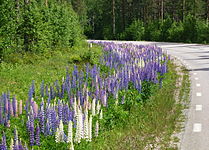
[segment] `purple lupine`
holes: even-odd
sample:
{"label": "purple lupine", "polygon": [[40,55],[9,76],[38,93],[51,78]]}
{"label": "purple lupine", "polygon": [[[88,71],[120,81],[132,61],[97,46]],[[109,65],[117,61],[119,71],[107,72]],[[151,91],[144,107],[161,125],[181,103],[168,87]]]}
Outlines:
{"label": "purple lupine", "polygon": [[2,112],[2,107],[3,107],[0,102],[0,124],[2,124],[3,117]]}
{"label": "purple lupine", "polygon": [[36,127],[36,136],[35,134],[36,145],[40,146],[40,129],[38,124]]}
{"label": "purple lupine", "polygon": [[44,82],[43,80],[40,87],[40,91],[41,97],[44,97]]}
{"label": "purple lupine", "polygon": [[47,120],[45,128],[45,133],[43,134],[47,135],[51,135],[53,133],[50,133],[50,125],[48,119]]}
{"label": "purple lupine", "polygon": [[49,96],[49,92],[48,85],[46,85],[45,90],[46,96],[48,97]]}
{"label": "purple lupine", "polygon": [[53,134],[56,130],[57,126],[56,113],[56,112],[53,108],[51,111],[51,118],[52,128],[52,132]]}
{"label": "purple lupine", "polygon": [[32,122],[30,122],[29,134],[30,136],[30,145],[33,146],[35,141],[34,138],[34,123]]}
{"label": "purple lupine", "polygon": [[56,90],[55,95],[60,97],[60,89],[58,80],[56,80],[54,84],[56,88]]}
{"label": "purple lupine", "polygon": [[3,150],[7,150],[6,137],[4,131],[3,133],[2,140],[2,144],[0,144],[0,149]]}
{"label": "purple lupine", "polygon": [[17,113],[18,109],[17,108],[17,101],[15,96],[14,95],[12,102],[13,113],[16,118],[18,114]]}
{"label": "purple lupine", "polygon": [[22,144],[21,140],[19,140],[18,144],[19,144],[18,146],[18,150],[25,150],[23,145]]}
{"label": "purple lupine", "polygon": [[58,100],[58,116],[60,121],[62,118],[62,114],[63,108],[62,104],[60,100]]}

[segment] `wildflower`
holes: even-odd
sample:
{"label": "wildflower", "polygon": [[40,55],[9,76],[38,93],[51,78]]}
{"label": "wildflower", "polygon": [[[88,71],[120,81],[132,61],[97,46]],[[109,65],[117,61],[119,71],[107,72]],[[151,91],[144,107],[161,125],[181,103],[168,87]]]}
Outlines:
{"label": "wildflower", "polygon": [[97,119],[96,123],[95,132],[95,136],[97,137],[99,133],[99,123]]}
{"label": "wildflower", "polygon": [[89,139],[87,140],[91,141],[92,139],[92,115],[90,115],[89,120],[89,126],[88,124],[89,130],[88,129],[89,134]]}
{"label": "wildflower", "polygon": [[36,141],[36,145],[38,145],[39,147],[40,143],[40,130],[39,125],[37,125],[36,130],[36,136],[35,137]]}
{"label": "wildflower", "polygon": [[96,101],[95,97],[92,101],[92,116],[95,116],[96,112],[95,111],[96,107],[95,109],[96,105]]}
{"label": "wildflower", "polygon": [[67,143],[72,143],[73,141],[73,126],[72,121],[69,121],[68,126],[68,130]]}

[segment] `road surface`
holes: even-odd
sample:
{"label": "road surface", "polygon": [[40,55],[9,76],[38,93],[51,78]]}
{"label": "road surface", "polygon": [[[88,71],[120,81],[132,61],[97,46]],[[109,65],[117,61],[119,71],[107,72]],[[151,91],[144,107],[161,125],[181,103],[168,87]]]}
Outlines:
{"label": "road surface", "polygon": [[[189,109],[187,115],[187,120],[185,124],[185,129],[181,137],[180,150],[209,150],[209,45],[191,44],[176,43],[156,42],[149,42],[125,41],[126,43],[141,44],[154,44],[162,48],[167,51],[170,55],[174,56],[181,60],[190,71],[191,85],[191,100]],[[121,40],[116,42],[121,43]]]}

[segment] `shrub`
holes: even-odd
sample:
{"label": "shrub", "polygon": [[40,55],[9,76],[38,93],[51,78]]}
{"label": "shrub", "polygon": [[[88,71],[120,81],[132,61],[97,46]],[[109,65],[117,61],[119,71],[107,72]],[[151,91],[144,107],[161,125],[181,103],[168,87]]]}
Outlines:
{"label": "shrub", "polygon": [[31,0],[28,4],[21,0],[19,2],[19,8],[17,9],[15,1],[5,0],[0,6],[0,39],[0,47],[1,55],[5,55],[10,54],[16,52],[22,52],[43,53],[60,48],[65,48],[74,46],[82,37],[82,29],[79,23],[78,17],[72,8],[71,4],[68,2],[60,2],[53,0],[48,2],[48,6],[45,5],[43,1],[39,1]]}
{"label": "shrub", "polygon": [[139,20],[136,20],[131,23],[129,27],[125,29],[124,33],[121,35],[123,39],[128,40],[135,40],[137,41],[142,40],[144,33],[145,29],[143,25],[143,22]]}
{"label": "shrub", "polygon": [[200,43],[209,43],[209,25],[204,22],[206,21],[198,21],[197,24],[197,42]]}
{"label": "shrub", "polygon": [[184,29],[183,26],[182,22],[177,23],[179,22],[174,22],[168,30],[168,40],[172,42],[181,42],[182,41],[182,37]]}

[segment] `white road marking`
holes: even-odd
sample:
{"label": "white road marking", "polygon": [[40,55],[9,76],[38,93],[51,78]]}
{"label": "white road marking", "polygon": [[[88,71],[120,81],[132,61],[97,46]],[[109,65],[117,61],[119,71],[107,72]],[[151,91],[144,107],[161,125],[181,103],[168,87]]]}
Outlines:
{"label": "white road marking", "polygon": [[193,75],[197,75],[197,73],[193,73]]}
{"label": "white road marking", "polygon": [[200,84],[196,84],[197,87],[200,87]]}
{"label": "white road marking", "polygon": [[193,124],[193,132],[201,132],[202,128],[202,124],[198,123],[194,123],[196,124]]}
{"label": "white road marking", "polygon": [[202,111],[202,105],[196,105],[196,106],[195,110],[198,111]]}
{"label": "white road marking", "polygon": [[197,91],[196,96],[200,97],[201,95],[202,97],[202,93],[198,92]]}
{"label": "white road marking", "polygon": [[197,76],[195,79],[196,80],[198,80]]}

